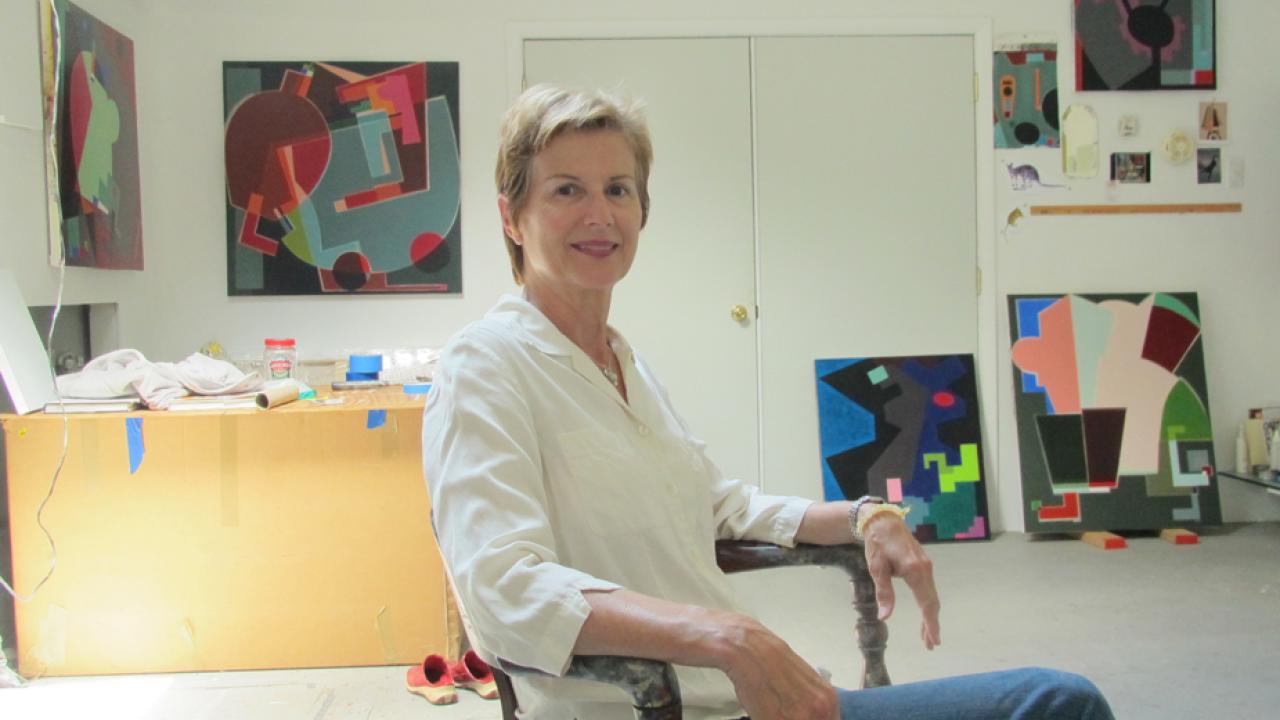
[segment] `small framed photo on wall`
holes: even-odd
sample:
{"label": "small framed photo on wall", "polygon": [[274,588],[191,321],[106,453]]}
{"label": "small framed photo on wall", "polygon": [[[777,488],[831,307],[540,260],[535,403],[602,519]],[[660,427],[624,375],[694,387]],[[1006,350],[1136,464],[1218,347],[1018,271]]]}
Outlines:
{"label": "small framed photo on wall", "polygon": [[1151,157],[1150,153],[1132,152],[1128,153],[1111,153],[1111,179],[1119,183],[1134,184],[1143,184],[1150,183],[1150,177]]}
{"label": "small framed photo on wall", "polygon": [[1222,183],[1221,148],[1197,148],[1197,184],[1218,184]]}

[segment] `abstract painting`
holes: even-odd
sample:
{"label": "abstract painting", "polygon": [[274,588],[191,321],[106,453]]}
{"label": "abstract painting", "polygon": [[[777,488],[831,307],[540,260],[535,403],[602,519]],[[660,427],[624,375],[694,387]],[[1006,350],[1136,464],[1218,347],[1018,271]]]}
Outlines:
{"label": "abstract painting", "polygon": [[128,38],[67,0],[42,0],[41,5],[43,115],[46,133],[46,175],[49,199],[50,258],[55,264],[64,259],[67,265],[113,269],[143,269],[142,222],[133,42]]}
{"label": "abstract painting", "polygon": [[461,257],[458,63],[452,62],[299,62],[227,62],[223,63],[227,212],[228,290],[229,295],[288,295],[374,293],[461,293]]}
{"label": "abstract painting", "polygon": [[826,500],[855,499],[866,494],[877,495],[912,509],[905,519],[920,542],[989,539],[984,463],[973,355],[939,355],[935,356],[825,359],[815,360],[824,492]]}
{"label": "abstract painting", "polygon": [[1057,75],[1057,46],[1053,44],[1031,44],[995,51],[993,72],[994,94],[995,148],[1056,147],[1060,146]]}
{"label": "abstract painting", "polygon": [[1198,301],[1196,293],[1010,295],[1009,300],[1014,388],[1025,524],[1027,532],[1072,532],[1098,530],[1148,530],[1221,523]]}
{"label": "abstract painting", "polygon": [[1077,90],[1125,90],[1212,89],[1216,87],[1215,0],[1074,0]]}

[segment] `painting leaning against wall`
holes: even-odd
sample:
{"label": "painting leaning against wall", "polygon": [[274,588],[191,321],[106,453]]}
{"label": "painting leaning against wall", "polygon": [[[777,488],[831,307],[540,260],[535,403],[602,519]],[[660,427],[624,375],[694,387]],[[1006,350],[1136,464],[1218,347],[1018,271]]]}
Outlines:
{"label": "painting leaning against wall", "polygon": [[1030,532],[1073,532],[1099,530],[1150,530],[1221,523],[1203,351],[1200,315],[1196,293],[1155,293],[1135,294],[1054,294],[1009,296],[1016,415],[1026,530]]}
{"label": "painting leaning against wall", "polygon": [[990,537],[977,389],[973,355],[824,359],[815,360],[824,496],[826,500],[855,499],[869,493],[910,508],[906,521],[920,542],[986,539]]}
{"label": "painting leaning against wall", "polygon": [[67,0],[40,0],[42,75],[51,263],[111,269],[143,269],[143,257],[140,181],[133,41]]}
{"label": "painting leaning against wall", "polygon": [[461,252],[458,64],[454,62],[263,62],[225,62],[223,66],[225,139],[228,295],[292,295],[370,293],[461,293]]}

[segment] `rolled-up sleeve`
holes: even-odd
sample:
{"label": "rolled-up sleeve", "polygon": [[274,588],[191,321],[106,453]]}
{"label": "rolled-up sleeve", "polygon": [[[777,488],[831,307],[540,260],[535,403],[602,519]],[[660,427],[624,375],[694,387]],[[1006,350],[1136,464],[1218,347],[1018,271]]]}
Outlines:
{"label": "rolled-up sleeve", "polygon": [[763,541],[788,547],[795,546],[795,537],[805,512],[814,501],[795,497],[767,495],[754,486],[735,478],[726,477],[719,467],[708,455],[706,443],[693,436],[682,416],[675,410],[665,386],[653,379],[666,410],[674,419],[697,454],[709,480],[716,539]]}
{"label": "rolled-up sleeve", "polygon": [[425,409],[423,432],[423,468],[431,497],[433,526],[478,650],[489,659],[562,675],[571,659],[572,649],[590,610],[582,591],[616,589],[620,586],[560,564],[547,510],[548,504],[533,414],[519,387],[513,363],[475,337],[456,337],[439,361]]}
{"label": "rolled-up sleeve", "polygon": [[711,491],[717,539],[750,540],[768,542],[788,547],[795,546],[795,537],[805,512],[813,502],[807,499],[763,494],[757,488],[738,479],[725,477],[718,467],[702,453],[711,478]]}

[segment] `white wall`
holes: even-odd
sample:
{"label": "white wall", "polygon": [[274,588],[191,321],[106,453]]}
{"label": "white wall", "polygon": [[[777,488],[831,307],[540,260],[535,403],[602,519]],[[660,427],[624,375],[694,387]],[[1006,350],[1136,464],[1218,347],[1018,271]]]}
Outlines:
{"label": "white wall", "polygon": [[[295,335],[304,354],[336,357],[348,348],[438,345],[511,286],[493,201],[491,174],[497,123],[509,99],[507,34],[510,22],[613,21],[717,21],[854,17],[989,17],[995,37],[1028,32],[1056,38],[1068,61],[1071,55],[1070,0],[880,0],[876,1],[658,0],[643,3],[378,0],[358,4],[340,0],[222,0],[81,0],[80,5],[134,39],[138,77],[146,270],[138,272],[68,269],[67,302],[120,302],[119,341],[158,359],[177,359],[214,338],[236,354],[257,352],[263,336]],[[319,298],[230,298],[226,296],[221,81],[222,60],[314,59],[452,60],[460,63],[464,294],[458,296]],[[1206,191],[1172,177],[1158,162],[1152,188],[1123,188],[1117,200],[1139,202],[1238,200],[1246,206],[1242,215],[1032,219],[996,241],[997,298],[1014,291],[1197,290],[1204,319],[1210,389],[1219,458],[1231,462],[1235,422],[1251,404],[1280,402],[1272,368],[1280,354],[1280,336],[1265,325],[1279,249],[1280,208],[1272,199],[1280,179],[1280,147],[1270,120],[1280,115],[1280,74],[1274,71],[1271,30],[1280,22],[1280,4],[1264,0],[1220,0],[1218,10],[1219,90],[1215,92],[1089,94],[1081,98],[1099,113],[1104,151],[1152,149],[1167,129],[1193,129],[1196,103],[1210,96],[1230,101],[1232,138],[1223,155],[1247,159],[1244,188]],[[16,269],[29,304],[52,303],[57,274],[47,266],[41,137],[34,131],[0,125],[0,264]],[[0,111],[10,122],[39,127],[38,48],[34,0],[0,0]],[[1014,205],[1032,202],[1095,202],[1110,198],[1102,179],[1076,183],[1070,192],[1032,198],[1008,194],[1003,165],[996,165],[996,228]],[[1001,396],[999,477],[1016,478],[1006,335],[1000,333]],[[1228,519],[1278,518],[1280,502],[1227,481],[1222,491]],[[1000,515],[1015,529],[1020,519],[1016,480],[998,484]],[[1122,147],[1113,135],[1117,114],[1140,115],[1143,134]],[[1073,67],[1060,63],[1060,86],[1073,88]],[[1038,166],[1053,166],[1052,153],[1031,153]],[[915,158],[925,173],[929,158]],[[1064,108],[1074,93],[1063,90]]]}

